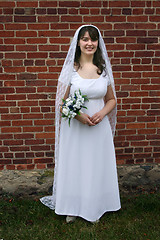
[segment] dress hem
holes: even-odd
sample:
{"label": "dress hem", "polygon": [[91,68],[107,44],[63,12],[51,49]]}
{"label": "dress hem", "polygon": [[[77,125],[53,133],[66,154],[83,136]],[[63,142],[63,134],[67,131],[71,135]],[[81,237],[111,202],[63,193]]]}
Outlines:
{"label": "dress hem", "polygon": [[85,215],[71,213],[67,213],[63,212],[65,213],[59,213],[61,212],[58,213],[55,209],[55,213],[58,215],[66,215],[67,217],[67,215],[71,216],[80,217],[90,222],[96,221],[100,219],[104,214],[108,212],[112,212],[117,211],[121,209],[121,205],[120,207],[110,210],[106,210],[101,213],[103,214],[99,214],[101,215],[97,218],[95,219],[90,219],[84,216]]}

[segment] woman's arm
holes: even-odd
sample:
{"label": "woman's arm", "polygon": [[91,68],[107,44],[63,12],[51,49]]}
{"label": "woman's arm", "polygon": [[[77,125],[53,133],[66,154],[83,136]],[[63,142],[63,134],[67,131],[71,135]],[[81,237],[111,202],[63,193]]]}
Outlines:
{"label": "woman's arm", "polygon": [[98,112],[94,114],[91,118],[92,123],[97,124],[101,121],[102,121],[103,118],[113,110],[116,105],[116,99],[115,99],[113,91],[111,85],[109,85],[107,89],[107,93],[105,97],[104,98],[105,106]]}

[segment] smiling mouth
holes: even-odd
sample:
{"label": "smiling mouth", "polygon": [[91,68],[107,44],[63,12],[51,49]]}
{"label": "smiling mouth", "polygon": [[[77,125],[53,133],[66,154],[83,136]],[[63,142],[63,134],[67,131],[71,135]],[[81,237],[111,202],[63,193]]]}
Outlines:
{"label": "smiling mouth", "polygon": [[95,48],[85,48],[88,50],[93,50]]}

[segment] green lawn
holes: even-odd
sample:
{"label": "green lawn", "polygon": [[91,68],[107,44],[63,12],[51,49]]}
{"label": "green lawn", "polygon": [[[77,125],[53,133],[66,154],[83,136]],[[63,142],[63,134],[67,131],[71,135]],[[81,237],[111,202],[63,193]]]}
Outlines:
{"label": "green lawn", "polygon": [[100,223],[94,225],[86,221],[81,218],[77,218],[76,222],[69,224],[65,224],[65,216],[57,216],[54,212],[43,205],[37,200],[17,199],[6,197],[0,198],[0,239],[7,240],[133,240],[160,240],[160,193],[155,193],[149,194],[145,193],[137,196],[125,197],[121,197],[122,208],[120,211],[107,213],[101,218]]}

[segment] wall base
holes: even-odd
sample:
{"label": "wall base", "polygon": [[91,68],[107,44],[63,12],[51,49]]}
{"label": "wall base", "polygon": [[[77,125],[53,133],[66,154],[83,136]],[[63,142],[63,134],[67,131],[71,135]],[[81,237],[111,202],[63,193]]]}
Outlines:
{"label": "wall base", "polygon": [[[17,197],[32,197],[41,196],[47,194],[47,195],[52,193],[53,175],[54,175],[53,170],[32,170],[28,171],[22,170],[24,171],[12,170],[4,170],[0,172],[0,193],[2,196],[9,195],[13,195]],[[145,191],[155,191],[159,190],[160,184],[160,164],[154,164],[152,165],[135,165],[131,166],[125,165],[117,166],[118,172],[119,181],[120,193],[123,194],[139,193]]]}

